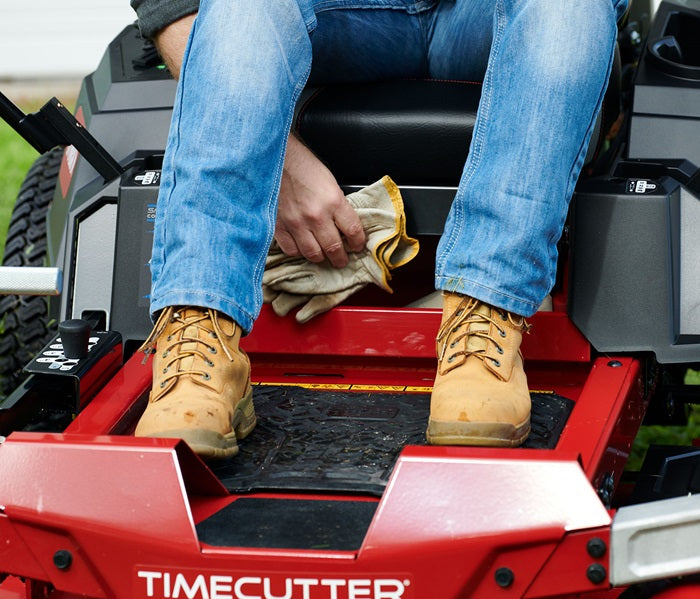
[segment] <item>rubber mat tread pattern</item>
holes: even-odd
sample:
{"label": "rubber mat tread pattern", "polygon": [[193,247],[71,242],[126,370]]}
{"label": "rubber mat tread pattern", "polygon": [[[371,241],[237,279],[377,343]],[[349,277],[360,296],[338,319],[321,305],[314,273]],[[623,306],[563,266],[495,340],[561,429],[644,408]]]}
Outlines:
{"label": "rubber mat tread pattern", "polygon": [[[255,386],[254,398],[258,421],[257,427],[248,438],[239,442],[241,452],[234,459],[209,464],[213,471],[231,492],[271,491],[336,492],[366,493],[380,496],[383,492],[399,454],[405,445],[426,445],[425,432],[429,409],[430,394],[340,392],[289,386]],[[532,432],[523,447],[550,449],[555,446],[574,403],[568,399],[551,393],[532,393]]]}

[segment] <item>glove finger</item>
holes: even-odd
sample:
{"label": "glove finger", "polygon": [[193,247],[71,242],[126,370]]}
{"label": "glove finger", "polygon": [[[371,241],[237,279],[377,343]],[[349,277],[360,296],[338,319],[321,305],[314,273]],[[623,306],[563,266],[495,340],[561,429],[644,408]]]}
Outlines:
{"label": "glove finger", "polygon": [[281,292],[276,297],[271,303],[273,310],[277,315],[282,317],[287,315],[292,310],[309,299],[309,296],[305,295],[292,294]]}
{"label": "glove finger", "polygon": [[[299,264],[281,264],[275,267],[265,270],[263,274],[263,284],[275,289],[282,291],[299,292],[304,293],[307,289],[313,290],[316,278],[313,272],[313,265],[302,258],[303,262]],[[296,287],[301,289],[293,289],[290,287]]]}
{"label": "glove finger", "polygon": [[263,299],[263,303],[272,303],[279,294],[277,291],[271,288],[266,285],[263,285],[262,288]]}
{"label": "glove finger", "polygon": [[336,293],[323,294],[312,296],[309,300],[297,313],[295,317],[298,322],[303,324],[309,321],[313,317],[325,312],[338,305],[343,301],[356,292],[365,287],[367,283],[363,282],[352,287]]}

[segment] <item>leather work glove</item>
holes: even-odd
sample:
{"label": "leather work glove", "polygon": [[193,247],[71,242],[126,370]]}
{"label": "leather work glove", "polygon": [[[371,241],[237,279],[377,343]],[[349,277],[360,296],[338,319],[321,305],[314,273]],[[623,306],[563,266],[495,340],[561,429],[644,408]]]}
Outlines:
{"label": "leather work glove", "polygon": [[319,263],[312,263],[302,257],[288,257],[282,251],[274,241],[268,254],[263,280],[264,301],[271,304],[276,314],[283,316],[298,306],[304,304],[296,315],[296,320],[301,323],[306,322],[314,316],[332,308],[369,283],[373,283],[390,293],[391,270],[409,262],[417,254],[419,247],[418,241],[407,236],[404,208],[398,187],[387,175],[379,181],[346,197],[356,211],[363,225],[367,241],[362,252],[350,253],[348,265],[341,269],[334,268],[327,259]]}

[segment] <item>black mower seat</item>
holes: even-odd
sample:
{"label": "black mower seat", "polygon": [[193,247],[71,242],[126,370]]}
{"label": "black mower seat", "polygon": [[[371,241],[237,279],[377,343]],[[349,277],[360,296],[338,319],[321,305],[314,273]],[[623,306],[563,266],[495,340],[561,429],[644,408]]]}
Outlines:
{"label": "black mower seat", "polygon": [[300,107],[296,132],[324,161],[340,182],[348,184],[361,184],[376,180],[388,173],[399,185],[454,186],[458,182],[469,147],[482,85],[478,83],[426,80],[400,80],[358,85],[339,85],[316,89]]}
{"label": "black mower seat", "polygon": [[[468,152],[481,91],[481,83],[437,80],[397,80],[374,83],[330,86],[306,91],[298,107],[295,131],[327,165],[341,184],[347,186],[366,185],[388,173],[400,186],[441,187],[457,187]],[[597,153],[604,137],[599,131],[607,131],[619,114],[620,67],[618,58],[586,161],[590,162]]]}

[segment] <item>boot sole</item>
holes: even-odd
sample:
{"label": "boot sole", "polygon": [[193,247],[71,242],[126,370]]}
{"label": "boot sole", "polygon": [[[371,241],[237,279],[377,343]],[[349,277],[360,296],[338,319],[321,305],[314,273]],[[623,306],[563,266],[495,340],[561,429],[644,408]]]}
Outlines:
{"label": "boot sole", "polygon": [[516,447],[524,443],[530,432],[530,417],[523,422],[516,425],[505,423],[496,423],[486,422],[482,423],[443,421],[437,421],[429,419],[426,437],[429,444],[434,445],[492,446],[499,447]]}
{"label": "boot sole", "polygon": [[231,432],[223,435],[214,431],[202,429],[173,429],[149,434],[148,437],[175,438],[183,439],[198,457],[205,459],[221,459],[235,456],[239,451],[237,440],[246,438],[255,427],[257,421],[254,409],[252,393],[252,388],[249,388],[246,394],[238,403],[234,411]]}

